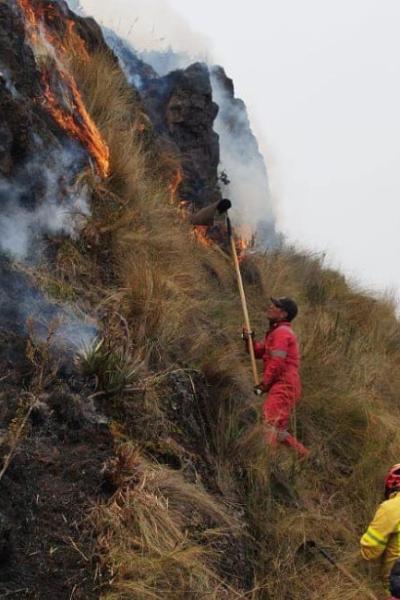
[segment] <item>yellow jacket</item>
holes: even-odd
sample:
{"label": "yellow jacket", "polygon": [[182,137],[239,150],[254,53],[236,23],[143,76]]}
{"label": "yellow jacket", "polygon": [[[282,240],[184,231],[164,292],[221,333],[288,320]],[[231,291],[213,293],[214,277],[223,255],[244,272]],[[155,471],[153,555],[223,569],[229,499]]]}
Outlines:
{"label": "yellow jacket", "polygon": [[391,495],[389,499],[381,503],[374,517],[367,530],[360,540],[362,557],[366,560],[373,560],[382,557],[382,575],[385,586],[388,586],[390,572],[394,563],[400,556],[400,492],[396,492]]}

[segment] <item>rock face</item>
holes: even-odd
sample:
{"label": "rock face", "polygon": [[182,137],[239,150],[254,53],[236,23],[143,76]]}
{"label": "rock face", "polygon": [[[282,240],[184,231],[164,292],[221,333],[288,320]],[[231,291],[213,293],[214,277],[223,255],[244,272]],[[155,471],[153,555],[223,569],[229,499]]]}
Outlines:
{"label": "rock face", "polygon": [[[236,97],[233,82],[221,67],[216,66],[210,69],[204,64],[196,63],[184,69],[177,69],[161,77],[148,65],[140,59],[132,48],[112,33],[108,33],[107,38],[117,56],[130,82],[137,88],[149,115],[160,138],[171,145],[182,162],[182,181],[178,189],[178,196],[191,204],[194,211],[221,199],[223,194],[230,197],[241,223],[249,225],[262,246],[277,246],[280,242],[275,227],[275,216],[270,197],[268,176],[263,156],[260,152],[257,140],[252,131],[245,103]],[[171,50],[164,54],[150,53],[152,65],[174,62],[175,55]],[[175,64],[182,62],[177,54]]]}
{"label": "rock face", "polygon": [[167,143],[170,151],[175,153],[182,163],[182,181],[178,189],[178,197],[192,204],[194,211],[222,198],[218,178],[218,166],[220,161],[219,138],[214,129],[214,123],[219,109],[213,98],[209,69],[205,64],[196,63],[185,69],[178,69],[160,77],[152,67],[142,60],[128,43],[122,40],[113,31],[105,30],[106,39],[113,51],[118,57],[121,66],[128,80],[138,91],[145,107],[162,142]]}
{"label": "rock face", "polygon": [[218,183],[219,148],[218,137],[213,128],[214,122],[218,112],[218,106],[213,102],[211,85],[207,65],[196,63],[184,70],[177,70],[163,77],[150,80],[143,86],[142,93],[143,101],[158,132],[173,142],[179,150],[183,168],[183,181],[179,190],[180,197],[194,204],[195,209],[200,208],[221,198]]}
{"label": "rock face", "polygon": [[[25,30],[20,16],[16,10],[6,3],[0,3],[0,113],[3,117],[0,121],[0,175],[8,177],[20,166],[33,149],[35,134],[38,135],[40,131],[45,131],[50,138],[51,125],[50,121],[33,99],[40,95],[40,78],[31,49],[25,43]],[[14,35],[10,36],[10,31],[14,31]]]}

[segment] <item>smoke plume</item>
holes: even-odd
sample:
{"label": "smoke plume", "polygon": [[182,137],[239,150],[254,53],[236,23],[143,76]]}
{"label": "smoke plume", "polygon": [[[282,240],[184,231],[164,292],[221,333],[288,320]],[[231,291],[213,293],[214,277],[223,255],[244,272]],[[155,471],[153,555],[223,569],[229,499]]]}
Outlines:
{"label": "smoke plume", "polygon": [[94,322],[67,305],[50,301],[25,274],[24,265],[31,265],[43,259],[44,235],[76,237],[90,213],[87,190],[75,181],[86,160],[84,153],[74,142],[59,148],[46,148],[42,140],[36,140],[37,154],[28,161],[12,179],[0,178],[0,329],[23,335],[31,334],[36,341],[44,342],[50,338],[50,347],[65,356],[91,344],[97,335],[97,329]]}
{"label": "smoke plume", "polygon": [[24,271],[20,264],[12,263],[0,254],[0,329],[5,331],[24,336],[29,334],[37,342],[43,343],[48,342],[51,348],[57,351],[57,354],[69,355],[84,347],[88,347],[93,341],[98,333],[94,320],[79,314],[69,306],[49,301]]}
{"label": "smoke plume", "polygon": [[[193,58],[192,62],[199,61],[208,61],[210,54],[211,41],[207,37],[192,29],[182,17],[164,0],[114,0],[114,2],[106,2],[98,0],[81,0],[81,5],[86,15],[92,16],[104,27],[111,29],[120,37],[127,41],[139,52],[150,51],[154,50],[161,53],[166,53],[170,47],[176,54],[182,53]],[[72,9],[77,0],[68,0]]]}
{"label": "smoke plume", "polygon": [[90,213],[87,190],[74,182],[77,171],[82,165],[82,153],[74,143],[63,148],[50,150],[43,148],[25,165],[22,171],[12,179],[0,178],[0,249],[13,259],[30,262],[39,258],[40,254],[41,241],[45,235],[63,235],[75,238]]}
{"label": "smoke plume", "polygon": [[18,92],[12,80],[11,74],[10,73],[6,66],[5,66],[0,63],[0,77],[4,82],[6,89],[10,92],[13,97],[14,98],[18,98],[19,96]]}
{"label": "smoke plume", "polygon": [[[224,194],[228,195],[233,204],[233,214],[235,223],[248,227],[247,235],[255,233],[263,245],[274,246],[279,242],[275,229],[275,217],[271,201],[267,170],[256,139],[252,132],[245,104],[242,100],[235,98],[233,83],[226,75],[222,67],[212,67],[211,72],[211,79],[214,101],[219,105],[219,110],[214,127],[220,138],[221,174],[221,180],[226,182],[226,188]],[[245,228],[241,234],[246,236]]]}

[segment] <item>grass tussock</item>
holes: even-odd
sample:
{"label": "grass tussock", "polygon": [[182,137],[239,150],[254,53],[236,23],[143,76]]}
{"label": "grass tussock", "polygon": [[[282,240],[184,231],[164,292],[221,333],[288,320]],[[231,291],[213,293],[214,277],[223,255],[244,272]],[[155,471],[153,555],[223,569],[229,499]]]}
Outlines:
{"label": "grass tussock", "polygon": [[225,529],[233,524],[225,509],[197,486],[187,484],[179,474],[162,467],[150,464],[141,457],[137,449],[128,444],[120,448],[117,457],[107,466],[106,477],[116,490],[108,504],[97,507],[92,516],[96,528],[100,535],[100,546],[110,579],[114,582],[112,590],[104,595],[105,599],[126,598],[139,600],[169,598],[184,599],[188,597],[199,598],[209,597],[216,599],[226,597],[229,586],[224,584],[212,568],[213,557],[218,551],[218,539],[223,538]]}
{"label": "grass tussock", "polygon": [[[60,294],[82,294],[99,315],[104,328],[105,345],[85,356],[85,372],[97,378],[97,389],[111,395],[115,436],[126,441],[107,473],[114,493],[109,501],[95,508],[92,521],[98,537],[105,599],[251,598],[255,600],[317,599],[348,600],[362,597],[362,586],[379,588],[376,578],[361,564],[357,552],[359,538],[381,496],[382,478],[389,465],[400,460],[398,400],[400,396],[400,327],[390,300],[378,299],[349,285],[343,276],[324,267],[322,259],[286,249],[247,257],[244,269],[250,312],[259,338],[266,328],[263,312],[271,295],[291,295],[297,299],[301,310],[295,325],[302,347],[303,398],[291,426],[312,452],[312,461],[301,466],[285,448],[272,457],[264,445],[259,402],[254,399],[248,360],[239,337],[243,318],[230,259],[220,250],[198,244],[176,203],[171,203],[171,186],[180,162],[157,144],[150,123],[136,94],[130,89],[110,54],[93,54],[89,66],[74,58],[71,65],[88,107],[110,149],[111,171],[109,179],[103,183],[88,175],[93,197],[93,214],[80,242],[60,245],[56,268],[47,283]],[[200,411],[207,426],[207,452],[202,448],[211,475],[205,476],[197,466],[184,469],[182,455],[189,465],[192,448],[184,454],[182,444],[190,445],[189,426],[167,414],[165,406],[173,405],[173,392],[162,383],[165,375],[191,368],[203,377],[205,391],[200,394],[191,383],[177,385],[194,399],[207,398]],[[171,426],[161,443],[180,456],[180,467],[174,471],[144,457],[128,423],[128,416],[161,436],[160,419],[169,419]],[[317,556],[305,561],[297,550],[305,539],[314,539],[342,561],[361,581],[360,591]],[[248,541],[229,550],[236,562],[226,566],[222,540],[238,535],[238,520],[247,527]],[[142,404],[129,389],[135,379],[145,387]],[[146,381],[161,381],[156,391]],[[247,567],[252,576],[239,578]],[[284,476],[286,487],[277,477],[277,472]]]}

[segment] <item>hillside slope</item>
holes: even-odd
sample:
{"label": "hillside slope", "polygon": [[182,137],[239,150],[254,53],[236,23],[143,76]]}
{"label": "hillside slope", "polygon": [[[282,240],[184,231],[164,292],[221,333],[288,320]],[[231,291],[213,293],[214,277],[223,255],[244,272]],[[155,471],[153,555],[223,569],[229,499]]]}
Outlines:
{"label": "hillside slope", "polygon": [[[151,101],[160,121],[155,122],[138,90],[128,83],[95,22],[75,17],[63,2],[8,0],[0,4],[0,47],[7,63],[0,66],[1,144],[0,148],[2,253],[0,279],[2,316],[0,324],[1,446],[4,470],[0,477],[1,595],[34,599],[228,599],[317,600],[349,600],[363,597],[363,588],[357,589],[321,560],[297,551],[306,538],[318,541],[360,578],[364,589],[378,587],[376,577],[358,559],[358,538],[381,496],[382,475],[399,456],[400,327],[390,302],[353,289],[340,274],[324,267],[319,259],[287,249],[243,253],[241,265],[257,333],[263,335],[265,302],[272,295],[291,295],[299,301],[300,314],[295,326],[302,344],[304,397],[292,425],[313,454],[309,463],[301,464],[283,448],[275,458],[268,455],[263,439],[259,401],[253,394],[248,360],[240,339],[242,315],[230,253],[188,225],[186,200],[196,204],[196,171],[205,159],[207,144],[195,151],[199,128],[210,133],[209,169],[197,191],[200,205],[206,188],[219,195],[212,91],[204,65],[168,77],[173,103]],[[165,134],[165,123],[180,130],[176,140]],[[202,103],[194,121],[191,107]]]}

